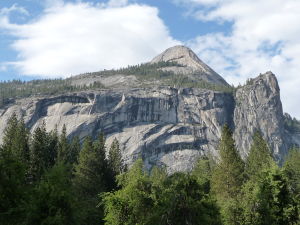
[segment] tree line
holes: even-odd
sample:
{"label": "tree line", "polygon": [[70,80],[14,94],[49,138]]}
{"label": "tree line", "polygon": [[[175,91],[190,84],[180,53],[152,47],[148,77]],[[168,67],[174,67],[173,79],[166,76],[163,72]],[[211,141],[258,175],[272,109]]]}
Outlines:
{"label": "tree line", "polygon": [[57,129],[47,132],[45,123],[30,134],[23,121],[18,119],[14,114],[10,119],[5,130],[4,135],[3,142],[0,148],[0,224],[7,225],[26,225],[55,224],[59,225],[70,224],[102,224],[103,212],[102,206],[99,206],[99,199],[98,194],[116,189],[115,177],[126,169],[123,165],[118,141],[114,140],[106,156],[105,141],[105,137],[101,133],[96,141],[90,137],[86,137],[81,146],[78,136],[68,140],[65,125],[59,135]]}
{"label": "tree line", "polygon": [[[148,63],[130,66],[116,70],[107,70],[91,73],[87,73],[80,76],[84,77],[89,75],[94,77],[102,75],[106,76],[110,76],[118,74],[129,75],[134,75],[141,81],[161,81],[161,85],[173,86],[177,88],[183,87],[184,88],[198,88],[224,92],[234,93],[235,89],[233,86],[229,86],[212,84],[203,80],[197,80],[199,81],[192,80],[185,75],[181,74],[176,74],[172,71],[162,70],[166,67],[184,67],[180,64],[171,61],[167,62]],[[100,81],[96,81],[88,85],[84,84],[80,85],[73,85],[73,77],[65,79],[41,79],[29,81],[14,80],[10,81],[4,81],[0,82],[0,108],[14,100],[16,98],[21,98],[33,96],[55,95],[73,92],[99,89],[106,88]]]}
{"label": "tree line", "polygon": [[1,224],[33,224],[56,225],[70,224],[143,225],[196,225],[200,224],[217,225],[293,225],[300,224],[300,150],[296,148],[290,150],[285,162],[281,167],[276,164],[269,149],[267,144],[259,132],[255,132],[251,149],[246,159],[242,160],[235,145],[230,128],[225,125],[222,130],[222,134],[218,148],[219,158],[204,156],[199,159],[192,171],[168,174],[165,168],[154,167],[151,171],[146,170],[142,159],[138,159],[129,170],[124,164],[118,141],[114,140],[109,149],[105,150],[105,137],[101,133],[96,140],[86,137],[82,145],[76,137],[69,140],[66,135],[65,126],[59,135],[57,130],[47,132],[44,124],[35,130],[33,134],[29,134],[22,120],[18,120],[15,115],[9,121],[0,150],[0,218]]}
{"label": "tree line", "polygon": [[0,82],[0,108],[9,103],[16,98],[21,98],[33,96],[46,95],[52,95],[61,94],[78,91],[91,90],[105,87],[99,82],[95,82],[89,85],[72,85],[72,78],[67,79],[44,79],[29,81],[28,82],[19,80],[6,81]]}
{"label": "tree line", "polygon": [[87,73],[86,75],[98,76],[99,75],[105,75],[107,76],[119,74],[130,75],[136,75],[141,81],[154,80],[160,80],[163,85],[173,86],[177,88],[196,88],[205,89],[230,93],[234,93],[235,89],[233,86],[229,86],[214,84],[208,82],[203,80],[193,80],[189,78],[183,74],[176,74],[172,71],[168,70],[164,70],[164,68],[169,67],[186,67],[174,61],[162,61],[157,63],[146,63],[133,66],[130,66],[116,70],[106,70],[93,73]]}

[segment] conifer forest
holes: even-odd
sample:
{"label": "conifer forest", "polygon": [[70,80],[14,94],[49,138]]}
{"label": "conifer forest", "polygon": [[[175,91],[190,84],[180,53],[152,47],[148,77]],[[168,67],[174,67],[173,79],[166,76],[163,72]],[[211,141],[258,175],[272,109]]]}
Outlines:
{"label": "conifer forest", "polygon": [[234,142],[230,128],[224,125],[218,149],[220,155],[219,160],[209,156],[200,158],[192,171],[186,173],[180,172],[168,174],[164,168],[154,167],[151,171],[145,170],[142,158],[137,159],[133,166],[128,168],[123,162],[118,140],[114,140],[110,147],[105,145],[105,134],[100,133],[97,140],[87,137],[82,141],[77,137],[71,139],[67,138],[65,126],[61,131],[46,131],[44,124],[30,134],[23,121],[14,116],[8,122],[0,152],[0,225],[72,225],[76,224],[81,225],[182,225],[186,224],[229,225],[293,225],[300,224],[300,151],[296,148],[290,150],[283,164],[279,166],[275,163],[267,144],[258,131],[254,134],[252,147],[248,156],[245,160],[241,159]]}

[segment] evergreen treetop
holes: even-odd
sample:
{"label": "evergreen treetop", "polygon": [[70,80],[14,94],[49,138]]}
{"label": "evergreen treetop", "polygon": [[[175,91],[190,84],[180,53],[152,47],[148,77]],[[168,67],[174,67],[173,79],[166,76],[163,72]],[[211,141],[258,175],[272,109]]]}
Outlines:
{"label": "evergreen treetop", "polygon": [[263,138],[260,132],[256,131],[253,136],[253,143],[250,149],[249,155],[248,156],[246,160],[245,168],[245,172],[248,178],[250,178],[257,179],[257,178],[262,170],[266,168],[270,168],[274,163],[270,150],[266,142]]}

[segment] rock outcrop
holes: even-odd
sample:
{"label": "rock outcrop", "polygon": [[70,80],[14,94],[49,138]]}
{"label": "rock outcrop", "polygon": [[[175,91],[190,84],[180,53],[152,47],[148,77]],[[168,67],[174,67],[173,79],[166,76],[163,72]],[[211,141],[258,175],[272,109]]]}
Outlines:
{"label": "rock outcrop", "polygon": [[235,97],[234,124],[235,128],[234,135],[236,143],[240,150],[243,157],[245,158],[249,151],[252,140],[253,133],[257,131],[261,132],[268,143],[275,158],[280,162],[286,154],[291,145],[291,141],[288,133],[284,127],[284,120],[281,101],[280,98],[280,91],[277,80],[274,74],[270,72],[266,73],[257,77],[257,78],[249,80],[247,84],[237,90]]}
{"label": "rock outcrop", "polygon": [[176,74],[184,74],[190,77],[192,80],[195,79],[203,80],[207,82],[212,83],[219,85],[228,85],[228,83],[218,74],[198,58],[196,54],[190,49],[184,46],[175,46],[166,50],[162,53],[154,58],[150,63],[169,62],[175,62],[183,66],[181,67],[168,67],[164,69],[167,70],[172,71]]}
{"label": "rock outcrop", "polygon": [[[131,88],[127,86],[123,88],[114,88],[65,94],[60,96],[33,97],[21,99],[17,99],[12,103],[0,109],[0,140],[8,118],[14,113],[24,119],[31,132],[45,120],[48,130],[53,130],[56,125],[59,131],[65,123],[69,137],[78,136],[82,139],[88,134],[95,138],[101,131],[106,134],[108,147],[115,137],[119,140],[125,162],[130,165],[137,157],[142,157],[148,169],[155,165],[166,165],[169,172],[190,170],[199,156],[210,154],[217,157],[218,153],[217,149],[222,127],[227,122],[234,130],[234,136],[238,148],[245,159],[252,143],[252,136],[255,130],[260,130],[268,142],[276,159],[281,161],[291,145],[300,143],[299,135],[292,134],[284,128],[284,118],[280,98],[280,91],[275,75],[269,72],[251,80],[245,85],[238,88],[234,94],[195,88],[175,88],[164,86],[156,86],[145,88]],[[158,62],[162,60],[174,60],[182,65],[188,75],[188,70],[193,70],[193,76],[200,71],[199,76],[210,77],[207,81],[217,84],[228,85],[223,79],[206,65],[192,52],[187,48],[179,46],[168,50],[155,58],[152,62]]]}

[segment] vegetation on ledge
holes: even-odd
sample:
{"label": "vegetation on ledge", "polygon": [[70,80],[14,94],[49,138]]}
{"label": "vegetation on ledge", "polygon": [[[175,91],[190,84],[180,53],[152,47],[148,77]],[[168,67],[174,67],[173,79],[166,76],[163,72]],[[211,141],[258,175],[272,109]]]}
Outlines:
{"label": "vegetation on ledge", "polygon": [[292,118],[289,114],[285,113],[284,118],[284,125],[286,129],[292,133],[300,133],[300,120],[299,122],[296,118]]}
{"label": "vegetation on ledge", "polygon": [[95,81],[89,85],[74,85],[72,82],[73,79],[81,79],[85,77],[110,76],[118,74],[129,75],[135,75],[140,82],[141,87],[145,86],[149,83],[158,81],[158,85],[165,86],[170,86],[178,88],[194,88],[205,89],[224,92],[233,93],[235,89],[231,86],[218,85],[207,82],[203,80],[192,79],[185,75],[181,74],[176,74],[171,71],[163,70],[167,67],[184,67],[176,62],[160,62],[155,64],[147,63],[134,66],[130,66],[116,70],[106,70],[92,73],[88,73],[81,75],[76,78],[58,79],[41,79],[29,81],[28,82],[16,80],[0,82],[0,107],[8,103],[15,98],[21,98],[33,96],[44,95],[62,94],[79,91],[92,90],[106,87],[99,81]]}
{"label": "vegetation on ledge", "polygon": [[62,94],[77,91],[91,90],[99,88],[103,88],[102,84],[98,82],[94,82],[94,83],[88,86],[84,85],[80,86],[76,86],[71,84],[72,81],[70,77],[69,79],[45,79],[29,81],[28,82],[17,80],[10,81],[4,82],[0,82],[0,107],[8,103],[10,99],[19,98],[42,95],[51,95]]}

